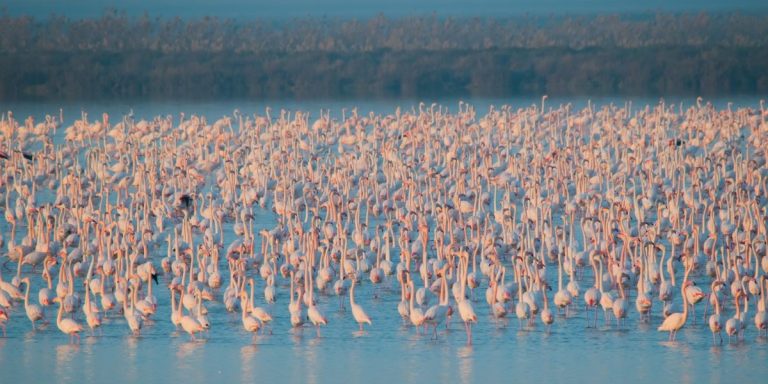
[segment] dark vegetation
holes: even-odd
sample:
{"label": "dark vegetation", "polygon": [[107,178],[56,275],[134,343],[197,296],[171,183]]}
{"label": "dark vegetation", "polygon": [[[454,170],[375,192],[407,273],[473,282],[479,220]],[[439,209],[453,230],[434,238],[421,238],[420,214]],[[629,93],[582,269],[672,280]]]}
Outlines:
{"label": "dark vegetation", "polygon": [[431,16],[390,19],[382,16],[361,20],[314,18],[278,22],[258,20],[132,18],[111,10],[98,19],[70,19],[55,15],[42,18],[0,16],[0,100],[119,98],[323,98],[539,95],[719,95],[768,93],[768,14],[669,14],[460,19]]}

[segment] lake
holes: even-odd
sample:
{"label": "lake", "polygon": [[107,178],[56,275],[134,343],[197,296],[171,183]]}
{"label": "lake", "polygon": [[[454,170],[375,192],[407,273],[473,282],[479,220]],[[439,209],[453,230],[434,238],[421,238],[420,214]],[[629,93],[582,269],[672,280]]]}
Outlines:
{"label": "lake", "polygon": [[[656,299],[650,324],[639,323],[632,296],[630,316],[625,326],[604,325],[600,314],[597,328],[587,328],[582,298],[578,298],[569,319],[558,317],[549,332],[538,322],[536,326],[520,330],[512,312],[508,324],[494,320],[482,298],[486,284],[477,289],[478,324],[473,328],[474,345],[468,346],[461,321],[454,315],[448,330],[441,330],[437,341],[405,324],[398,315],[399,290],[393,277],[382,283],[376,298],[366,277],[356,291],[357,301],[363,303],[374,323],[361,334],[349,310],[339,311],[337,296],[319,295],[317,304],[330,321],[318,338],[310,324],[299,330],[290,328],[285,279],[279,279],[277,304],[265,305],[261,294],[265,283],[257,277],[256,300],[274,315],[273,333],[253,336],[243,330],[239,312],[228,314],[219,300],[208,303],[211,330],[195,341],[171,324],[167,274],[161,277],[155,293],[159,301],[154,321],[146,322],[140,336],[132,336],[122,315],[112,314],[94,337],[86,330],[79,344],[69,344],[69,338],[55,327],[55,305],[46,309],[51,324],[33,332],[21,306],[12,309],[6,337],[0,339],[0,383],[116,383],[143,382],[171,383],[252,382],[331,383],[361,382],[370,383],[475,383],[497,381],[621,383],[660,382],[762,382],[768,373],[768,339],[758,337],[752,321],[755,307],[751,307],[745,340],[713,347],[710,332],[699,311],[694,325],[691,318],[673,343],[667,341],[667,334],[655,330],[663,319]],[[342,108],[358,107],[360,113],[392,113],[396,107],[418,108],[418,101],[374,101],[292,102],[262,102],[234,101],[203,103],[183,102],[85,103],[0,103],[0,111],[13,110],[18,121],[31,114],[38,120],[63,108],[66,127],[87,110],[90,120],[99,119],[102,112],[109,112],[113,122],[132,111],[136,119],[178,113],[206,115],[210,122],[237,109],[246,114],[261,113],[270,105],[274,118],[280,109],[311,111],[316,117],[321,109],[330,109],[333,116],[340,117]],[[514,109],[541,103],[539,98],[467,100],[483,115],[491,105],[511,104]],[[256,209],[255,231],[272,228],[276,216],[270,209]],[[569,103],[580,109],[588,103],[585,99],[550,99],[545,102],[553,106]],[[731,98],[737,106],[759,107],[758,97]],[[598,106],[610,103],[624,106],[625,98],[599,98],[591,101]],[[632,108],[657,103],[659,99],[635,98]],[[231,222],[224,225],[225,245],[234,239]],[[594,280],[589,269],[581,281],[582,291]],[[0,230],[8,242],[9,224],[0,218]],[[455,112],[458,99],[438,101]],[[667,101],[692,106],[696,100],[688,98]],[[11,264],[11,270],[3,270],[3,278],[9,281],[16,268]],[[157,259],[166,255],[163,244],[153,253]],[[549,282],[557,287],[557,273],[547,273]],[[725,108],[729,100],[712,100],[718,108]],[[34,302],[40,278],[35,278],[33,286]],[[676,290],[675,305],[681,309],[682,302]],[[39,200],[51,201],[50,195]]]}

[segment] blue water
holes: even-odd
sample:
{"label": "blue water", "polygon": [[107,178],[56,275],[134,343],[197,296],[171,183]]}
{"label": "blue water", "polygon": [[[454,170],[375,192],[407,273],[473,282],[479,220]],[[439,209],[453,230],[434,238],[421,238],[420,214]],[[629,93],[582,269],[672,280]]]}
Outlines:
{"label": "blue water", "polygon": [[[539,322],[535,328],[520,330],[512,313],[509,325],[493,321],[483,298],[485,283],[476,292],[479,323],[474,329],[474,344],[467,347],[464,331],[456,316],[436,341],[403,324],[396,309],[400,294],[393,280],[384,282],[376,300],[367,278],[356,291],[357,301],[365,307],[374,323],[361,334],[350,313],[339,311],[337,297],[319,295],[319,308],[330,320],[318,339],[313,328],[290,329],[286,280],[278,279],[279,301],[271,306],[263,304],[263,282],[257,277],[256,300],[275,316],[273,334],[253,336],[243,331],[239,313],[227,313],[220,302],[207,303],[212,329],[200,340],[192,342],[186,333],[174,330],[171,322],[166,275],[154,291],[160,305],[152,323],[146,323],[140,336],[132,336],[122,316],[111,316],[94,337],[85,331],[80,344],[69,344],[69,338],[56,328],[54,306],[46,314],[54,323],[33,333],[22,306],[12,310],[6,338],[0,338],[0,383],[33,383],[44,382],[79,383],[182,382],[186,383],[237,382],[341,383],[352,382],[381,383],[474,383],[498,381],[621,383],[650,382],[762,382],[768,373],[768,339],[758,338],[752,322],[753,303],[744,340],[713,347],[709,330],[699,315],[695,326],[690,318],[675,342],[667,342],[667,334],[655,330],[661,321],[660,304],[655,300],[651,324],[639,323],[632,295],[630,316],[625,327],[603,326],[601,314],[598,329],[587,329],[581,298],[575,299],[574,311],[568,319],[558,318],[549,333]],[[29,115],[57,114],[61,105],[67,122],[79,117],[81,108],[86,108],[91,119],[99,118],[102,112],[111,112],[113,121],[132,109],[136,118],[185,112],[205,115],[211,120],[230,113],[236,108],[245,113],[263,114],[264,107],[272,106],[274,117],[280,108],[309,110],[316,114],[329,107],[337,117],[341,108],[357,106],[361,112],[391,113],[398,106],[419,108],[416,101],[324,102],[227,102],[207,103],[137,103],[1,104],[2,110],[12,109],[18,121]],[[491,105],[511,104],[516,108],[540,103],[540,98],[492,100],[470,100],[481,113]],[[269,210],[256,210],[255,231],[273,226],[275,217]],[[588,100],[549,99],[548,106],[571,102],[577,109],[585,106]],[[730,98],[738,106],[758,107],[758,98]],[[581,281],[582,291],[594,281],[590,270]],[[635,99],[633,105],[656,104],[659,99]],[[592,102],[624,104],[624,99],[597,99]],[[33,278],[33,300],[37,298],[39,275]],[[546,275],[556,287],[556,267]],[[441,100],[455,111],[459,100]],[[158,259],[166,254],[162,246],[152,254]],[[7,235],[8,225],[0,218],[0,231]],[[227,241],[232,239],[231,223],[226,225]],[[714,104],[723,108],[729,100],[713,100]],[[692,105],[693,99],[667,101]],[[682,308],[679,294],[675,295],[675,307]],[[3,277],[9,281],[13,272],[3,271]]]}

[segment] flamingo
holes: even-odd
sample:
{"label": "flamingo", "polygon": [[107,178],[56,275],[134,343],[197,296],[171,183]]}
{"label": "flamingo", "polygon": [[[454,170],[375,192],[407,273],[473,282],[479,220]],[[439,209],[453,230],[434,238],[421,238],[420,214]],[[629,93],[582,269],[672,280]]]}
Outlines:
{"label": "flamingo", "polygon": [[294,287],[295,276],[295,272],[291,270],[290,275],[291,282],[290,289],[290,299],[289,306],[290,320],[292,327],[299,328],[303,326],[304,322],[304,317],[301,305],[302,303],[302,297],[303,291],[297,292],[297,299],[294,300],[294,293],[296,290]]}
{"label": "flamingo", "polygon": [[42,310],[40,306],[36,304],[29,302],[30,280],[27,276],[20,281],[26,285],[26,288],[24,298],[24,305],[27,317],[31,321],[33,330],[35,330],[35,323],[36,321],[44,319],[44,315]]}
{"label": "flamingo", "polygon": [[714,292],[715,286],[719,282],[715,281],[712,284],[712,291],[711,295],[713,296],[715,312],[710,316],[708,321],[709,327],[712,333],[713,343],[714,345],[715,341],[715,334],[719,335],[721,345],[723,340],[721,332],[723,328],[722,319],[720,308],[719,300],[717,296]]}
{"label": "flamingo", "polygon": [[595,279],[595,284],[591,287],[585,291],[584,296],[585,308],[587,323],[587,327],[590,328],[589,315],[589,310],[591,307],[594,312],[594,317],[595,327],[597,327],[597,306],[600,301],[601,297],[601,281],[602,272],[598,273],[598,270],[595,265],[595,259],[592,257],[591,262],[594,271]]}
{"label": "flamingo", "polygon": [[739,299],[747,294],[741,293],[734,297],[734,303],[736,308],[736,312],[733,317],[728,319],[725,324],[725,331],[729,338],[729,345],[732,341],[731,336],[738,335],[742,327],[741,312],[739,304]]}
{"label": "flamingo", "polygon": [[[241,318],[243,326],[246,332],[257,333],[261,328],[261,322],[257,319],[249,314],[247,314],[247,305],[241,305]],[[248,299],[248,294],[245,292],[241,292],[241,300],[246,303]]]}
{"label": "flamingo", "polygon": [[518,328],[521,329],[523,325],[523,320],[530,319],[531,313],[529,306],[523,299],[522,278],[519,274],[518,268],[519,267],[515,266],[516,279],[518,284],[518,301],[515,307],[515,313],[518,320]]}
{"label": "flamingo", "polygon": [[52,289],[53,288],[50,273],[48,269],[50,265],[56,264],[56,258],[49,258],[44,264],[43,276],[46,280],[47,286],[41,288],[38,292],[38,300],[39,304],[46,307],[52,305],[55,294]]}
{"label": "flamingo", "polygon": [[446,318],[449,310],[447,280],[443,273],[441,280],[441,290],[438,304],[429,308],[424,314],[424,322],[427,324],[432,325],[434,338],[437,339],[437,328]]}
{"label": "flamingo", "polygon": [[90,280],[95,258],[92,258],[87,276],[84,281],[85,289],[85,300],[82,309],[86,319],[86,323],[89,327],[93,336],[94,333],[94,329],[101,326],[102,321],[99,309],[91,300],[90,293],[92,280]]}
{"label": "flamingo", "polygon": [[320,325],[327,326],[328,322],[327,318],[322,314],[315,304],[313,295],[314,287],[312,284],[312,275],[311,271],[308,266],[305,275],[308,279],[309,291],[309,302],[307,310],[307,315],[310,321],[316,328],[317,336],[320,337]]}
{"label": "flamingo", "polygon": [[[250,314],[260,321],[264,325],[271,324],[273,319],[271,315],[264,309],[258,306],[254,306],[254,281],[252,277],[249,281],[251,291],[250,292],[250,298],[247,303],[250,308]],[[271,333],[271,327],[270,330]]]}
{"label": "flamingo", "polygon": [[[646,264],[645,259],[640,260],[641,275],[638,281],[638,291],[635,303],[636,308],[640,316],[640,321],[650,321],[651,315],[651,310],[653,302],[651,297],[652,283],[647,276],[649,272],[645,266]],[[645,285],[649,283],[649,287]]]}
{"label": "flamingo", "polygon": [[573,297],[567,289],[563,289],[563,284],[562,271],[563,267],[562,262],[562,252],[558,252],[558,290],[555,294],[554,299],[554,304],[556,305],[558,312],[564,309],[566,319],[568,316],[568,309],[572,301]]}
{"label": "flamingo", "polygon": [[134,335],[139,335],[143,326],[143,319],[140,312],[136,307],[136,299],[137,289],[132,286],[128,287],[130,298],[130,307],[128,304],[129,299],[127,298],[123,302],[123,314],[129,327],[129,328]]}
{"label": "flamingo", "polygon": [[182,317],[181,311],[179,311],[177,307],[181,308],[181,302],[177,305],[175,297],[176,289],[170,289],[171,297],[171,322],[177,330],[180,325],[181,325],[181,321]]}
{"label": "flamingo", "polygon": [[768,337],[768,312],[766,312],[766,297],[765,286],[768,285],[768,279],[764,274],[761,278],[761,286],[760,284],[761,291],[758,303],[757,310],[754,320],[755,326],[758,331],[758,336],[762,336],[764,334]]}
{"label": "flamingo", "polygon": [[669,332],[669,341],[673,341],[676,339],[676,335],[679,330],[684,327],[688,316],[688,305],[685,293],[685,288],[689,285],[688,276],[691,270],[690,268],[686,270],[682,285],[681,286],[681,295],[683,299],[684,307],[683,313],[673,313],[666,317],[662,324],[658,327],[658,331],[664,331]]}
{"label": "flamingo", "polygon": [[57,326],[61,332],[70,336],[70,343],[73,343],[73,337],[77,337],[78,342],[80,342],[80,333],[83,329],[82,325],[72,319],[68,318],[62,318],[63,310],[64,310],[62,300],[58,297],[53,300],[58,303],[59,303],[59,307],[57,315]]}
{"label": "flamingo", "polygon": [[425,320],[425,316],[423,310],[419,307],[415,306],[414,299],[415,301],[415,288],[412,280],[408,280],[408,284],[410,300],[410,306],[408,312],[410,321],[415,328],[418,334],[420,327],[424,324]]}
{"label": "flamingo", "polygon": [[20,291],[18,287],[14,285],[3,280],[2,275],[2,268],[0,268],[0,290],[5,292],[8,295],[14,300],[20,301],[24,300],[24,294]]}
{"label": "flamingo", "polygon": [[550,289],[548,285],[542,290],[544,305],[544,307],[540,314],[541,319],[543,324],[547,325],[547,332],[549,333],[551,329],[551,325],[553,324],[554,320],[554,315],[550,309],[549,310],[549,305],[546,293],[547,290]]}
{"label": "flamingo", "polygon": [[[628,315],[628,308],[629,306],[624,289],[623,284],[619,283],[620,297],[615,299],[613,302],[612,309],[615,319],[616,317],[617,327],[621,326],[619,325],[620,321],[624,322]],[[625,273],[621,275],[626,276]]]}
{"label": "flamingo", "polygon": [[[408,275],[407,273],[402,273],[404,277],[400,279],[400,283],[401,299],[398,305],[398,312],[404,321],[410,319],[410,314],[409,299],[411,295],[409,291],[406,291],[406,288],[410,289],[410,285],[403,280],[406,280]],[[408,293],[406,296],[406,292]]]}
{"label": "flamingo", "polygon": [[666,252],[666,248],[661,245],[655,245],[655,247],[662,250],[662,254],[659,261],[659,269],[661,280],[659,288],[658,298],[664,303],[671,301],[673,292],[672,288],[674,285],[674,280],[671,281],[671,285],[667,282],[665,278],[663,264],[665,260]]}
{"label": "flamingo", "polygon": [[194,317],[190,315],[183,315],[183,306],[179,304],[177,308],[180,318],[180,323],[183,330],[189,334],[192,340],[196,340],[195,334],[203,331],[204,329],[203,325]]}
{"label": "flamingo", "polygon": [[365,311],[360,305],[355,302],[354,293],[354,289],[357,282],[353,279],[351,284],[350,291],[350,307],[355,320],[359,325],[359,329],[361,333],[363,330],[363,323],[367,323],[369,325],[373,324]]}
{"label": "flamingo", "polygon": [[696,304],[703,300],[704,297],[706,297],[701,288],[695,285],[695,282],[691,282],[685,291],[687,303],[691,306],[693,322],[694,326],[696,322],[695,308],[695,304]]}
{"label": "flamingo", "polygon": [[466,292],[466,278],[468,267],[468,258],[462,258],[463,267],[460,276],[460,280],[461,294],[458,299],[458,310],[461,318],[465,325],[465,329],[467,334],[467,344],[472,345],[472,333],[471,328],[472,324],[477,323],[477,316],[471,303],[466,297],[464,293]]}
{"label": "flamingo", "polygon": [[491,306],[492,314],[496,319],[501,319],[506,317],[507,313],[507,309],[504,303],[497,301],[498,285],[498,281],[497,281],[493,272],[490,274],[494,276],[489,284],[489,290],[490,294],[486,295],[489,297],[489,305]]}

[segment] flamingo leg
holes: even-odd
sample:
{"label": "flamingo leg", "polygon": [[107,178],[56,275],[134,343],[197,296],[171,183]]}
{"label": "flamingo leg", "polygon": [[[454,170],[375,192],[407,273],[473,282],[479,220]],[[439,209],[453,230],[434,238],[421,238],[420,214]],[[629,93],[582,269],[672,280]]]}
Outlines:
{"label": "flamingo leg", "polygon": [[469,345],[472,345],[472,323],[469,323]]}
{"label": "flamingo leg", "polygon": [[695,308],[695,304],[691,304],[692,312],[693,325],[697,324],[696,323],[696,317]]}
{"label": "flamingo leg", "polygon": [[597,328],[597,324],[598,316],[597,308],[595,305],[594,312],[594,327]]}
{"label": "flamingo leg", "polygon": [[705,305],[704,313],[702,319],[703,317],[703,322],[706,322],[707,320],[707,315],[709,304],[709,300],[706,300]]}

